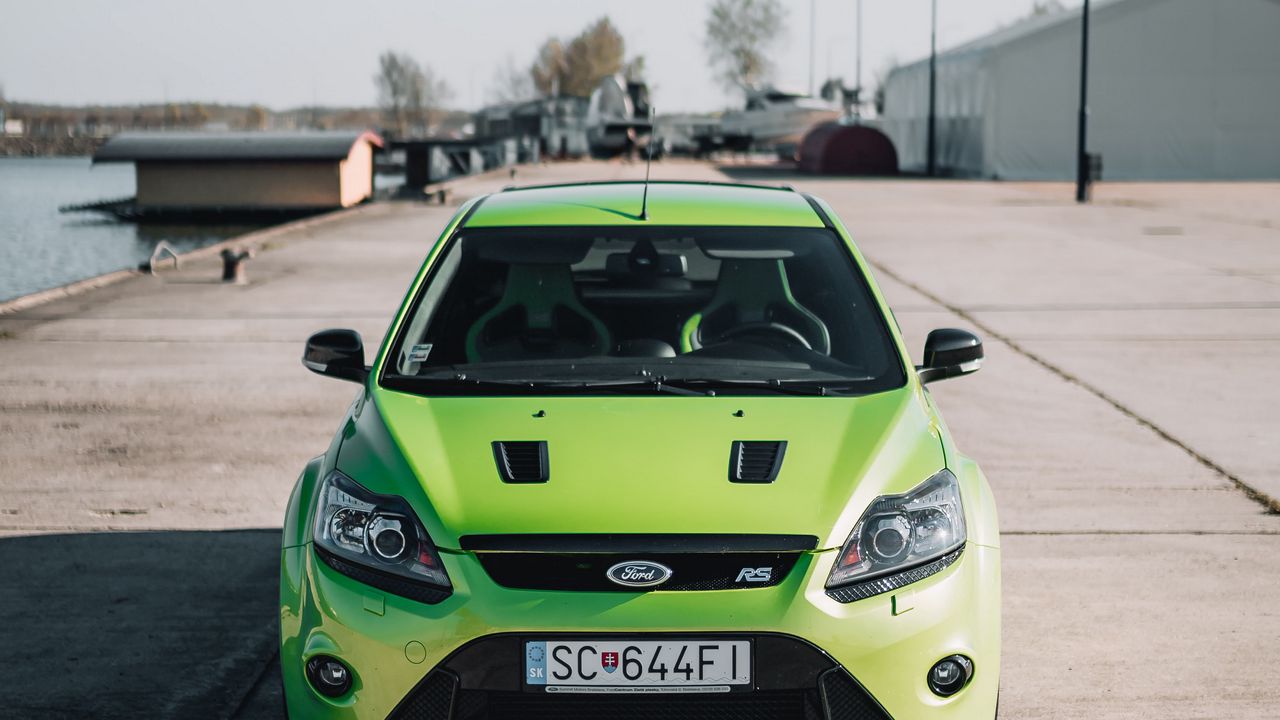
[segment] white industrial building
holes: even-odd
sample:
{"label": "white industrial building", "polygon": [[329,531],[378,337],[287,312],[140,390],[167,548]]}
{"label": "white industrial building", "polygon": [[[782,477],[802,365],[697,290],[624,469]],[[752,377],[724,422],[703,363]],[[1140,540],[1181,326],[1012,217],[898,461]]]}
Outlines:
{"label": "white industrial building", "polygon": [[[1211,179],[1280,179],[1280,0],[1114,0],[1095,4],[1091,16],[1089,152],[1102,155],[1104,180]],[[1082,14],[1076,10],[1030,19],[937,56],[937,164],[947,174],[1011,179],[1066,180],[1075,176]],[[929,68],[928,58],[893,71],[886,81],[883,128],[895,144],[904,172],[925,169]]]}

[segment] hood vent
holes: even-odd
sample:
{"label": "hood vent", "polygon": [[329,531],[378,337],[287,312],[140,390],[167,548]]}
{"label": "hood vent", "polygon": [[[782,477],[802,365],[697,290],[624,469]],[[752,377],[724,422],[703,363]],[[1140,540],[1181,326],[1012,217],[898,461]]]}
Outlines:
{"label": "hood vent", "polygon": [[547,441],[496,441],[491,444],[499,473],[505,483],[546,483],[549,479],[549,467]]}
{"label": "hood vent", "polygon": [[732,445],[729,468],[729,478],[732,483],[772,483],[778,475],[787,445],[787,441],[734,441]]}

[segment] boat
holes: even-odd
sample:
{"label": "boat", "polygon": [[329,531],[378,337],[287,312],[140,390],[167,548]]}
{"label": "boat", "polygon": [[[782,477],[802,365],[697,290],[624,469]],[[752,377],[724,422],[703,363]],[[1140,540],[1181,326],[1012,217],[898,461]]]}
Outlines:
{"label": "boat", "polygon": [[840,104],[801,93],[786,91],[770,86],[748,91],[744,110],[724,113],[721,128],[725,148],[735,150],[774,150],[783,158],[792,159],[805,133],[813,126],[840,118],[843,110]]}
{"label": "boat", "polygon": [[619,73],[602,79],[590,97],[586,121],[588,146],[593,157],[604,158],[627,154],[647,143],[652,130],[648,87],[642,82],[629,81]]}

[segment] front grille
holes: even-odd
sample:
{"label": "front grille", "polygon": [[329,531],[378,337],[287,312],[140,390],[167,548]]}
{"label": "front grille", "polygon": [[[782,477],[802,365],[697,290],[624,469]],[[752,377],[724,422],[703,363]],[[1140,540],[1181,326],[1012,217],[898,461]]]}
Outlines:
{"label": "front grille", "polygon": [[[770,587],[780,584],[791,571],[801,553],[667,554],[615,554],[477,553],[477,560],[495,582],[505,587],[516,589],[566,591],[621,592],[672,591],[705,591]],[[617,564],[640,560],[659,563],[673,570],[670,581],[651,587],[629,587],[616,584],[608,578],[607,571]]]}
{"label": "front grille", "polygon": [[[512,589],[605,592],[704,591],[770,587],[782,583],[800,559],[818,543],[814,536],[754,535],[486,535],[461,537],[463,549],[474,552],[479,563],[496,583]],[[657,562],[673,570],[669,581],[646,589],[614,584],[606,572],[617,564],[640,561]]]}
{"label": "front grille", "polygon": [[495,459],[500,475],[506,483],[543,483],[549,481],[549,459],[546,441],[494,441],[492,445]]}
{"label": "front grille", "polygon": [[814,646],[789,636],[765,635],[754,636],[755,656],[755,686],[752,691],[714,694],[603,695],[526,692],[521,688],[523,635],[498,635],[476,640],[455,651],[410,692],[388,717],[392,720],[892,720],[855,679]]}
{"label": "front grille", "polygon": [[739,483],[772,483],[776,478],[780,470],[787,445],[786,441],[733,441],[731,448],[729,476],[731,481]]}

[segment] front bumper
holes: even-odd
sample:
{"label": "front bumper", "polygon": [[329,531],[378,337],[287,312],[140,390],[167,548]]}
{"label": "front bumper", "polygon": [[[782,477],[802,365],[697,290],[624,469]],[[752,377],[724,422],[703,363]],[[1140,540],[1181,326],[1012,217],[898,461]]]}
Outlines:
{"label": "front bumper", "polygon": [[[971,543],[956,562],[936,575],[893,592],[845,604],[828,597],[822,588],[836,553],[805,554],[780,585],[760,589],[687,592],[618,593],[515,590],[495,585],[472,554],[443,553],[455,593],[437,605],[422,604],[363,585],[327,567],[308,545],[285,548],[282,560],[281,655],[287,702],[293,717],[362,718],[407,717],[452,720],[513,715],[523,718],[581,716],[702,716],[728,711],[738,717],[794,717],[817,720],[910,720],[922,718],[989,720],[994,716],[999,677],[1000,589],[999,550]],[[583,636],[663,634],[749,636],[757,639],[757,689],[736,713],[727,695],[697,701],[719,704],[703,713],[692,702],[678,707],[653,707],[610,696],[570,696],[571,705],[552,705],[519,691],[519,638],[568,634]],[[334,701],[313,692],[302,673],[305,660],[317,654],[333,655],[353,668],[353,691]],[[925,683],[926,672],[938,659],[958,653],[972,657],[976,668],[970,686],[948,700],[934,696]],[[772,666],[791,672],[791,680],[768,685],[760,674]],[[788,647],[809,648],[795,651],[795,660],[782,661]]]}

